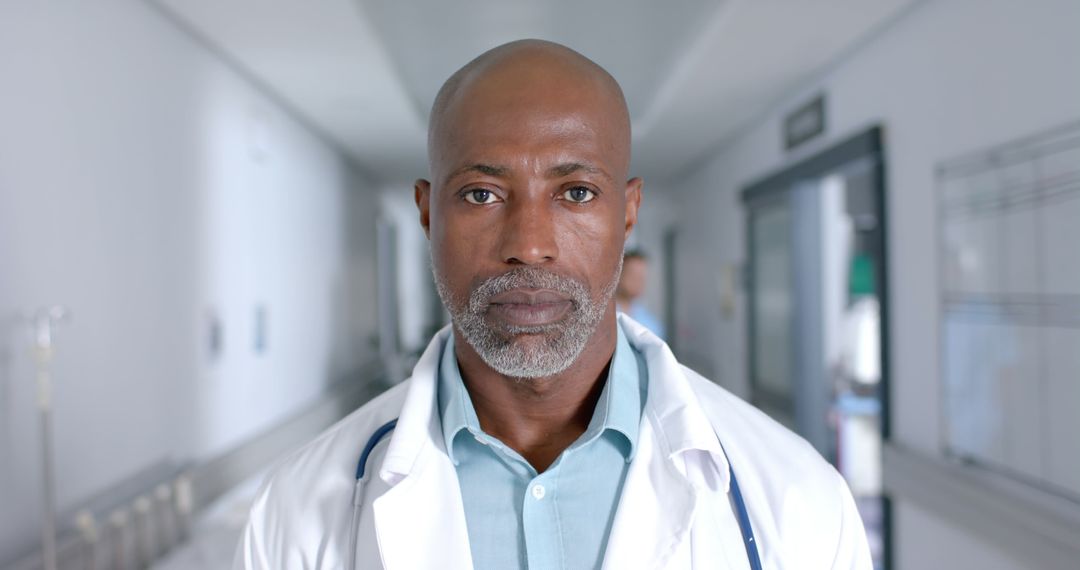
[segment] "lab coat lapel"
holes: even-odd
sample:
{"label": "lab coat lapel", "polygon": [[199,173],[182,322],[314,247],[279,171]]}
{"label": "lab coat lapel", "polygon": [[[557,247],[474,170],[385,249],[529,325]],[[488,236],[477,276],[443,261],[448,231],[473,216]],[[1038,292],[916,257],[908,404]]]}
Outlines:
{"label": "lab coat lapel", "polygon": [[650,422],[643,420],[634,460],[631,464],[622,492],[622,497],[615,516],[603,563],[603,569],[642,568],[666,568],[673,556],[687,540],[696,512],[697,492],[662,451]]}
{"label": "lab coat lapel", "polygon": [[[637,450],[622,492],[622,498],[615,517],[603,567],[607,569],[638,567],[656,568],[675,567],[691,567],[696,561],[712,568],[742,568],[727,555],[730,547],[722,549],[726,556],[717,556],[713,549],[699,549],[690,543],[691,528],[714,530],[716,516],[708,511],[718,496],[726,497],[729,487],[728,463],[710,421],[701,407],[680,366],[665,344],[646,329],[622,314],[619,319],[632,345],[644,355],[648,371],[648,395],[645,403]],[[720,540],[719,536],[705,536],[704,543],[713,544]],[[733,545],[741,547],[741,539]]]}
{"label": "lab coat lapel", "polygon": [[392,487],[373,502],[376,532],[383,565],[387,570],[400,570],[421,568],[472,569],[471,554],[459,484],[454,466],[445,452],[441,434],[441,424],[437,413],[436,376],[439,356],[449,332],[447,327],[433,339],[414,369],[410,387],[396,428],[378,475]]}
{"label": "lab coat lapel", "polygon": [[471,553],[457,477],[451,462],[430,448],[418,461],[412,473],[374,502],[375,525],[383,564],[387,570],[408,570],[422,568],[458,569],[472,569]]}

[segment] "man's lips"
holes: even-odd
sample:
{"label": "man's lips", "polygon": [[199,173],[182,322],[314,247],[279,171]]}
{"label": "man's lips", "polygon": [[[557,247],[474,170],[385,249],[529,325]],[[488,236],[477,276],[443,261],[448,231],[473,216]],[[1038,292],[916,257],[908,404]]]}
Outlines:
{"label": "man's lips", "polygon": [[488,314],[510,325],[523,326],[538,326],[553,323],[563,318],[573,305],[572,299],[558,292],[546,289],[516,289],[495,295],[489,302]]}
{"label": "man's lips", "polygon": [[506,304],[517,304],[528,305],[558,303],[570,301],[570,298],[563,294],[549,289],[537,289],[519,288],[504,292],[494,296],[488,302],[493,305]]}

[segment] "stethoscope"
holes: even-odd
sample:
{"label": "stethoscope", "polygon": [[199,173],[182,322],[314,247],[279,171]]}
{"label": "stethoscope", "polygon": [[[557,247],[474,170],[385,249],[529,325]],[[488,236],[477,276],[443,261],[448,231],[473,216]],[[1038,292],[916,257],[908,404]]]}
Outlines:
{"label": "stethoscope", "polygon": [[[356,482],[353,498],[353,512],[350,538],[349,561],[349,568],[355,570],[356,556],[356,545],[362,501],[362,492],[366,479],[366,468],[368,460],[375,447],[396,427],[397,418],[384,424],[374,431],[362,450],[356,469]],[[763,570],[748,512],[736,477],[729,458],[730,490],[751,570]]]}

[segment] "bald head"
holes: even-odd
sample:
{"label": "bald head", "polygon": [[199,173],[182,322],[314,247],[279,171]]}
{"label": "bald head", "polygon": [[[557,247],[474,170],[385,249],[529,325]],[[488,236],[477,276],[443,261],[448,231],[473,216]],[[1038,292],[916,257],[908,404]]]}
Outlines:
{"label": "bald head", "polygon": [[459,137],[476,124],[478,115],[489,121],[512,120],[523,115],[546,115],[554,128],[563,116],[574,115],[605,135],[622,167],[617,175],[625,179],[630,157],[630,119],[623,93],[615,79],[604,69],[578,52],[556,43],[540,40],[521,40],[497,46],[475,58],[452,75],[439,90],[432,108],[429,125],[428,148],[432,174],[438,180],[437,169],[445,146],[458,144]]}

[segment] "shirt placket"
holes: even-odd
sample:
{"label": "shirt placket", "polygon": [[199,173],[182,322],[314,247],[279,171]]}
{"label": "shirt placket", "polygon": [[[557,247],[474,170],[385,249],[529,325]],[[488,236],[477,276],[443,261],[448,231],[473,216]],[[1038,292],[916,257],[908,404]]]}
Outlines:
{"label": "shirt placket", "polygon": [[557,509],[558,479],[558,467],[554,467],[531,479],[527,484],[523,499],[523,525],[526,547],[526,556],[530,570],[560,569],[563,558],[562,543]]}

